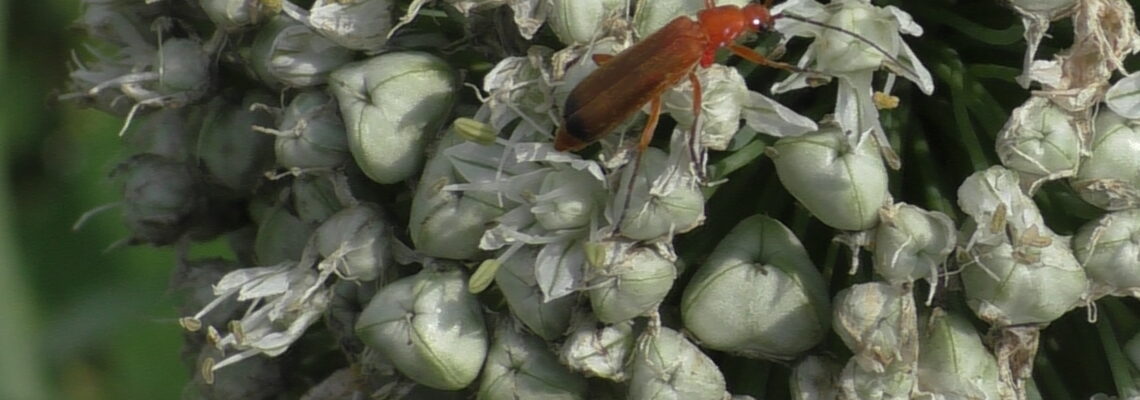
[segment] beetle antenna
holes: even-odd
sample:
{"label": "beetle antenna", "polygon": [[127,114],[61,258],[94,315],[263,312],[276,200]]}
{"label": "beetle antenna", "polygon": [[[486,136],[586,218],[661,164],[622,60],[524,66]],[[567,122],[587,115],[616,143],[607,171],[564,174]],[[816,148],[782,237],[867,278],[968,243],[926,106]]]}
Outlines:
{"label": "beetle antenna", "polygon": [[851,36],[867,44],[879,52],[892,63],[902,69],[907,73],[913,76],[918,76],[917,72],[904,63],[885,49],[859,33],[840,27],[830,25],[804,17],[792,14],[783,13],[773,16],[773,18],[786,18],[827,29],[834,30]]}

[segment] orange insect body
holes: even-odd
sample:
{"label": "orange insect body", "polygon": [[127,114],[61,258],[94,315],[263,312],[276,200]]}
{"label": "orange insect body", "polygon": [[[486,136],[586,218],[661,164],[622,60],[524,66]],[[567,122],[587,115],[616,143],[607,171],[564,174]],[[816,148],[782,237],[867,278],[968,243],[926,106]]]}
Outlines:
{"label": "orange insect body", "polygon": [[693,72],[696,64],[706,68],[713,64],[716,51],[724,47],[749,60],[760,64],[781,67],[787,64],[771,62],[747,48],[733,43],[745,31],[758,32],[771,28],[774,18],[765,5],[749,4],[742,8],[734,5],[716,7],[708,0],[705,9],[699,12],[696,20],[681,16],[646,38],[608,60],[598,57],[603,61],[599,67],[578,84],[570,94],[563,109],[563,121],[555,137],[554,147],[561,151],[577,151],[600,139],[647,104],[652,102],[652,111],[640,143],[641,148],[646,147],[660,112],[660,94],[687,77],[694,83],[694,113],[699,112],[700,86]]}

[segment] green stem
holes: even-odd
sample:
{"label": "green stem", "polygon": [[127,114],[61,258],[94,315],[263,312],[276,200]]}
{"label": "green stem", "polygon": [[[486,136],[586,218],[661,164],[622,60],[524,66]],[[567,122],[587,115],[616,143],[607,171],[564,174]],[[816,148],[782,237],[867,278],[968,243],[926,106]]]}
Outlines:
{"label": "green stem", "polygon": [[1071,399],[1075,398],[1068,390],[1064,384],[1064,380],[1053,364],[1051,360],[1045,355],[1043,351],[1039,351],[1034,362],[1034,375],[1041,379],[1035,379],[1031,382],[1036,384],[1034,386],[1044,394],[1039,394],[1039,398],[1062,399]]}
{"label": "green stem", "polygon": [[965,76],[960,61],[954,56],[950,54],[952,58],[936,64],[933,69],[936,75],[950,87],[951,96],[952,113],[960,141],[963,145],[971,165],[975,171],[985,170],[990,164],[982,150],[982,143],[973,128],[969,113],[967,109],[965,99],[968,95],[965,91],[964,84]]}
{"label": "green stem", "polygon": [[1132,367],[1130,362],[1125,355],[1121,348],[1112,328],[1109,315],[1103,313],[1095,324],[1105,352],[1105,356],[1108,361],[1113,380],[1118,390],[1118,394],[1123,398],[1135,398],[1140,392],[1132,378],[1130,371]]}
{"label": "green stem", "polygon": [[[709,180],[714,182],[725,178],[730,174],[760,158],[765,150],[769,145],[761,140],[754,140],[736,151],[709,166],[708,171]],[[708,198],[712,196],[719,186],[713,186],[703,189],[704,195]]]}
{"label": "green stem", "polygon": [[[1003,29],[996,29],[985,27],[948,10],[944,7],[933,8],[917,6],[912,7],[908,6],[907,11],[923,20],[923,25],[928,26],[933,22],[944,25],[956,30],[969,37],[986,44],[1001,46],[1014,44],[1023,40],[1024,27],[1019,23],[1015,22]],[[921,4],[924,2],[910,3],[906,4]],[[902,3],[893,1],[889,3]]]}

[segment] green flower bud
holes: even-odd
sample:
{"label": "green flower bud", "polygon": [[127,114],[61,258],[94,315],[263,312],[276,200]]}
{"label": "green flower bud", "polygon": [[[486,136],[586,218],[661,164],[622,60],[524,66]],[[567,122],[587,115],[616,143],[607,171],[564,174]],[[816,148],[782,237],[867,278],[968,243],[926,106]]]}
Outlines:
{"label": "green flower bud", "polygon": [[377,207],[366,203],[362,203],[350,208],[343,209],[330,217],[318,227],[313,237],[319,252],[326,260],[321,263],[331,262],[337,275],[344,279],[368,281],[375,280],[392,265],[392,256],[390,248],[391,227]]}
{"label": "green flower bud", "polygon": [[960,275],[966,291],[968,304],[980,318],[1000,327],[1017,324],[1046,323],[1058,318],[1065,312],[1081,304],[1088,285],[1085,273],[1069,248],[1068,239],[1054,234],[1045,224],[1035,204],[1020,191],[1017,174],[998,165],[969,176],[958,190],[959,206],[973,218],[964,226],[959,240],[964,248],[958,252],[963,269]]}
{"label": "green flower bud", "polygon": [[208,111],[198,138],[197,155],[204,170],[210,174],[216,182],[237,193],[248,193],[252,191],[255,182],[263,177],[263,173],[272,166],[271,137],[254,131],[253,126],[270,126],[273,122],[273,117],[266,111],[259,109],[250,109],[253,104],[272,104],[273,98],[261,92],[252,92],[245,96],[241,103],[235,103],[224,97],[218,97],[208,105]]}
{"label": "green flower bud", "polygon": [[629,202],[629,207],[625,212],[619,229],[623,236],[636,240],[648,240],[658,238],[668,234],[685,232],[697,226],[703,221],[705,199],[698,187],[681,179],[676,179],[669,182],[659,182],[671,169],[666,153],[656,148],[648,148],[640,155],[642,164],[635,179]]}
{"label": "green flower bud", "polygon": [[603,23],[608,17],[612,17],[625,6],[627,2],[623,0],[553,0],[548,24],[560,40],[566,45],[587,44],[603,34]]}
{"label": "green flower bud", "polygon": [[186,165],[152,154],[139,154],[125,162],[116,169],[115,174],[122,178],[123,215],[124,221],[131,234],[131,241],[161,245],[170,244],[178,239],[188,230],[191,223],[190,217],[195,213],[200,203],[199,188]]}
{"label": "green flower bud", "polygon": [[[192,315],[216,299],[212,287],[224,274],[242,267],[239,263],[219,258],[208,259],[179,262],[171,278],[170,288],[181,294],[179,304],[179,315]],[[240,316],[247,306],[231,298],[213,307],[210,313],[204,315],[200,318],[180,319],[181,324],[192,324],[196,326],[183,326],[189,332],[199,331],[204,327],[222,327],[229,321]],[[196,335],[184,335],[190,345],[201,345],[206,341],[203,337]]]}
{"label": "green flower bud", "polygon": [[199,4],[212,21],[220,28],[227,31],[234,31],[241,30],[260,23],[280,12],[282,0],[202,0]]}
{"label": "green flower bud", "polygon": [[273,265],[283,262],[300,260],[304,248],[314,230],[314,226],[307,224],[291,213],[286,204],[279,204],[271,207],[258,219],[258,228],[254,246],[255,258],[258,265]]}
{"label": "green flower bud", "polygon": [[380,50],[387,41],[387,35],[393,24],[391,10],[393,5],[391,0],[317,0],[310,6],[307,23],[312,29],[341,46],[349,49],[376,52]]}
{"label": "green flower bud", "polygon": [[576,375],[559,362],[556,356],[542,339],[523,332],[511,322],[503,322],[496,328],[494,341],[491,345],[483,372],[477,398],[488,400],[539,399],[558,400],[587,399],[587,382],[582,376]]}
{"label": "green flower bud", "polygon": [[857,284],[841,291],[836,295],[833,325],[836,332],[843,341],[855,354],[851,361],[859,363],[861,369],[872,371],[882,371],[895,364],[910,364],[917,361],[919,348],[916,305],[913,296],[909,291],[881,282]]}
{"label": "green flower bud", "polygon": [[331,96],[319,91],[303,92],[293,99],[285,110],[279,128],[268,132],[277,136],[274,145],[277,163],[283,167],[301,169],[335,168],[343,164],[349,157],[347,133],[343,122],[337,114],[337,107]]}
{"label": "green flower bud", "polygon": [[606,266],[600,273],[601,281],[591,287],[589,294],[590,300],[594,313],[599,320],[606,323],[614,323],[637,317],[655,309],[671,288],[677,272],[674,262],[666,258],[651,248],[636,248],[625,251],[616,262]]}
{"label": "green flower bud", "polygon": [[1005,166],[1031,176],[1041,177],[1046,180],[1075,175],[1079,164],[1081,145],[1081,136],[1073,115],[1052,103],[1049,99],[1042,97],[1033,97],[1023,105],[1014,110],[1009,120],[999,134],[996,143],[998,154]]}
{"label": "green flower bud", "polygon": [[603,208],[606,192],[602,182],[586,171],[571,169],[563,169],[551,172],[544,177],[539,192],[531,209],[540,226],[548,230],[572,229],[586,227]]}
{"label": "green flower bud", "polygon": [[757,358],[790,359],[819,343],[828,331],[831,316],[828,294],[822,277],[793,233],[777,221],[763,215],[755,215],[740,222],[717,246],[692,278],[682,298],[681,311],[685,327],[704,347]]}
{"label": "green flower bud", "polygon": [[291,191],[293,203],[293,208],[300,219],[308,224],[317,225],[324,221],[343,207],[335,193],[337,183],[333,181],[336,177],[306,174],[294,178],[291,187]]}
{"label": "green flower bud", "polygon": [[938,277],[939,266],[944,262],[956,244],[956,233],[953,222],[944,213],[927,211],[905,203],[898,203],[880,209],[880,223],[875,232],[875,250],[873,254],[875,272],[891,283],[902,284],[925,278],[935,285]]}
{"label": "green flower bud", "polygon": [[467,140],[486,145],[493,144],[498,137],[498,132],[490,125],[470,118],[460,117],[453,122],[452,129],[454,133]]}
{"label": "green flower bud", "polygon": [[528,328],[543,339],[554,340],[565,334],[570,324],[571,313],[577,300],[573,295],[546,301],[535,277],[535,263],[537,252],[533,247],[526,247],[506,260],[494,275],[494,280],[505,298],[513,316],[517,318]]}
{"label": "green flower bud", "polygon": [[639,340],[629,367],[630,373],[628,400],[722,400],[726,389],[725,381],[721,372],[713,361],[679,333],[667,328],[661,328],[658,332],[645,334]]}
{"label": "green flower bud", "polygon": [[1085,159],[1072,183],[1082,198],[1095,206],[1108,210],[1121,210],[1140,206],[1140,157],[1136,157],[1135,149],[1140,148],[1140,130],[1136,121],[1126,119],[1109,110],[1101,110],[1096,119],[1089,157]]}
{"label": "green flower bud", "polygon": [[449,133],[438,143],[436,153],[428,162],[417,186],[412,202],[408,227],[411,239],[417,251],[429,256],[455,259],[468,259],[476,257],[480,253],[479,243],[489,224],[505,212],[502,206],[482,200],[465,192],[445,190],[446,186],[464,182],[456,161],[446,150],[462,142],[454,133]]}
{"label": "green flower bud", "polygon": [[[637,0],[633,21],[636,31],[640,37],[648,36],[666,25],[674,19],[682,16],[695,17],[699,11],[705,8],[704,0]],[[728,5],[745,6],[750,0],[722,0],[716,2],[717,6]]]}
{"label": "green flower bud", "polygon": [[[696,73],[700,79],[703,92],[701,106],[700,139],[703,146],[713,150],[725,150],[740,127],[743,106],[750,101],[749,91],[743,78],[735,68],[715,64],[708,68],[699,68]],[[680,126],[689,127],[693,124],[692,108],[693,104],[691,83],[687,79],[673,89],[667,91],[662,95],[664,109],[670,113]]]}
{"label": "green flower bud", "polygon": [[274,87],[309,87],[325,83],[330,72],[353,60],[353,54],[351,50],[341,47],[314,32],[308,27],[287,16],[278,16],[259,30],[250,49],[250,63],[258,78]]}
{"label": "green flower bud", "polygon": [[843,365],[827,357],[810,355],[803,358],[793,366],[790,381],[790,390],[792,398],[804,400],[826,400],[837,399],[839,395],[839,376]]}
{"label": "green flower bud", "polygon": [[457,390],[467,386],[478,376],[487,354],[488,339],[481,308],[477,299],[467,291],[465,278],[460,270],[436,270],[426,268],[418,274],[398,280],[382,288],[373,298],[362,312],[356,326],[357,335],[367,345],[391,360],[397,369],[420,384],[443,390]]}
{"label": "green flower bud", "polygon": [[848,136],[834,125],[816,132],[800,136],[781,139],[769,151],[781,182],[789,192],[823,223],[841,230],[856,231],[872,228],[878,221],[878,211],[887,200],[887,174],[879,149],[872,138],[866,135]]}
{"label": "green flower bud", "polygon": [[577,371],[587,375],[620,382],[627,379],[627,362],[634,349],[636,338],[632,320],[625,321],[599,327],[597,321],[591,317],[583,317],[574,327],[561,348],[560,357],[562,363]]}
{"label": "green flower bud", "polygon": [[929,321],[925,324],[920,325],[921,343],[917,375],[918,379],[918,388],[921,392],[933,394],[944,398],[979,399],[1000,399],[999,389],[998,365],[996,360],[983,344],[972,324],[965,318],[935,309]]}
{"label": "green flower bud", "polygon": [[153,35],[150,22],[156,17],[164,12],[164,6],[156,3],[145,3],[130,1],[102,0],[89,0],[81,2],[83,8],[82,13],[76,25],[82,27],[88,36],[115,44],[125,48],[134,48],[139,49],[153,45]]}
{"label": "green flower bud", "polygon": [[400,52],[386,54],[342,67],[331,75],[330,86],[339,103],[348,131],[349,147],[359,167],[372,179],[381,183],[401,182],[417,173],[422,164],[426,145],[442,124],[455,98],[456,77],[454,71],[442,60],[429,54],[416,52]]}
{"label": "green flower bud", "polygon": [[1140,297],[1140,208],[1110,213],[1086,224],[1079,229],[1072,239],[1073,252],[1089,277],[1093,299],[1107,294]]}

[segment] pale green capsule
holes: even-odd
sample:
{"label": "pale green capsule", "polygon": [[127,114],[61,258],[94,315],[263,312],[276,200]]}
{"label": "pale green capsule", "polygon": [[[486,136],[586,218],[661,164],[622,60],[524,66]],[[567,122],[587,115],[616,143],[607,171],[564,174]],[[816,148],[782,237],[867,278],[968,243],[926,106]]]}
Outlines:
{"label": "pale green capsule", "polygon": [[1076,174],[1080,159],[1081,143],[1081,135],[1074,115],[1054,104],[1046,97],[1032,97],[1026,103],[1014,110],[1005,126],[999,134],[996,143],[997,152],[1004,166],[1031,176],[1047,179],[1055,179]]}
{"label": "pale green capsule", "polygon": [[535,261],[538,251],[531,246],[521,250],[503,263],[494,275],[494,281],[503,294],[513,315],[537,335],[547,340],[554,340],[564,335],[569,327],[572,311],[577,301],[576,296],[566,296],[546,301],[535,277]]}
{"label": "pale green capsule", "polygon": [[314,32],[308,27],[289,17],[278,16],[259,29],[250,50],[250,65],[260,80],[273,87],[308,87],[326,83],[330,72],[353,60],[354,52],[338,45]]}
{"label": "pale green capsule", "polygon": [[392,229],[379,207],[366,203],[362,203],[352,207],[344,209],[331,216],[317,228],[313,237],[317,249],[327,262],[333,263],[336,274],[344,279],[367,281],[375,280],[392,265],[391,241]]}
{"label": "pale green capsule", "polygon": [[669,328],[660,328],[659,332],[646,334],[639,340],[629,366],[630,372],[628,400],[722,400],[726,389],[724,377],[715,363],[696,346],[679,333]]}
{"label": "pale green capsule", "polygon": [[939,212],[932,212],[904,203],[897,203],[880,210],[880,222],[875,232],[875,248],[873,256],[875,272],[891,283],[901,284],[925,278],[935,284],[938,280],[939,266],[944,263],[956,244],[956,233],[953,223],[948,216]]}
{"label": "pale green capsule", "polygon": [[1094,123],[1094,131],[1089,150],[1091,154],[1083,162],[1076,176],[1072,180],[1072,184],[1083,199],[1096,206],[1108,210],[1121,210],[1140,206],[1140,157],[1135,156],[1140,148],[1140,122],[1126,119],[1109,110],[1101,110]]}
{"label": "pale green capsule", "polygon": [[348,143],[357,165],[374,181],[386,184],[400,182],[416,174],[422,167],[426,145],[443,124],[455,98],[456,80],[454,70],[443,60],[427,53],[413,52],[396,52],[374,57],[365,61],[349,64],[335,71],[330,78],[330,88],[338,100],[341,112],[348,130]]}
{"label": "pale green capsule", "polygon": [[1094,298],[1107,294],[1140,297],[1140,209],[1131,209],[1107,214],[1082,226],[1072,238],[1072,245],[1075,256],[1084,268],[1089,278]]}
{"label": "pale green capsule", "polygon": [[603,22],[609,17],[615,17],[628,4],[628,0],[553,0],[551,9],[547,23],[562,42],[567,45],[582,44],[587,44],[603,34]]}
{"label": "pale green capsule", "polygon": [[872,228],[878,221],[878,211],[887,200],[887,172],[875,140],[865,135],[859,140],[842,132],[838,127],[830,126],[816,132],[778,140],[769,152],[781,182],[790,193],[823,223],[841,230],[856,231]]}
{"label": "pale green capsule", "polygon": [[939,308],[934,310],[928,322],[920,323],[921,343],[917,377],[920,391],[950,398],[973,399],[1000,399],[998,365],[996,359],[984,345],[977,331],[968,320],[960,316],[947,313]]}
{"label": "pale green capsule", "polygon": [[476,398],[482,400],[506,400],[525,399],[548,400],[574,400],[587,398],[587,383],[585,378],[572,372],[559,362],[557,357],[542,339],[522,331],[515,324],[508,322],[501,322],[495,332],[495,339],[491,345],[482,374],[480,386]]}
{"label": "pale green capsule", "polygon": [[741,221],[717,246],[692,278],[682,297],[681,312],[685,327],[705,347],[756,358],[791,359],[819,343],[828,332],[831,316],[830,303],[824,281],[800,242],[790,230],[774,219],[761,215],[756,215]]}
{"label": "pale green capsule", "polygon": [[255,182],[263,178],[264,172],[270,169],[273,163],[272,140],[270,136],[254,131],[253,126],[271,126],[274,118],[267,112],[261,109],[250,109],[255,104],[273,104],[274,98],[262,92],[254,91],[245,95],[240,102],[233,101],[223,96],[216,97],[208,106],[208,111],[198,137],[197,154],[202,168],[213,177],[213,181],[237,193],[250,193],[254,188]]}
{"label": "pale green capsule", "polygon": [[227,31],[237,31],[248,28],[266,20],[281,11],[281,0],[201,0],[201,6],[209,18],[220,28]]}
{"label": "pale green capsule", "polygon": [[655,309],[669,291],[676,277],[677,272],[674,262],[664,257],[651,248],[636,248],[621,256],[620,260],[604,267],[600,274],[601,281],[589,290],[589,298],[595,315],[601,322],[612,323],[624,321],[644,314]]}
{"label": "pale green capsule", "polygon": [[467,386],[478,376],[486,357],[489,341],[479,301],[466,290],[466,279],[459,269],[438,270],[427,268],[417,274],[398,280],[382,288],[365,307],[356,325],[357,336],[367,345],[389,359],[400,372],[419,383],[434,388],[446,390],[457,390]]}

